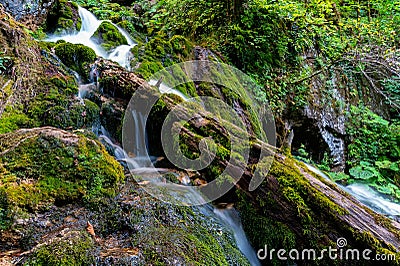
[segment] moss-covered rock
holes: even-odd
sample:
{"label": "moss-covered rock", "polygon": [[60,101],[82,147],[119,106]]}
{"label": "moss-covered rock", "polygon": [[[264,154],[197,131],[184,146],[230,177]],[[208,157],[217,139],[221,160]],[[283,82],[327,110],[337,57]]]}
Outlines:
{"label": "moss-covered rock", "polygon": [[60,34],[66,32],[75,31],[79,31],[81,27],[81,19],[79,15],[78,6],[75,2],[73,2],[66,0],[57,0],[50,11],[47,18],[46,26],[46,30],[51,33]]}
{"label": "moss-covered rock", "polygon": [[62,204],[79,200],[84,197],[89,199],[100,194],[112,194],[117,185],[123,178],[122,167],[106,151],[102,145],[95,141],[85,137],[49,127],[21,130],[11,133],[0,135],[0,151],[1,155],[0,164],[0,189],[7,199],[8,205],[28,210],[37,210],[53,204]]}
{"label": "moss-covered rock", "polygon": [[91,39],[99,44],[107,51],[109,51],[119,46],[124,44],[126,45],[128,44],[127,40],[123,34],[119,31],[117,27],[110,22],[106,21],[105,21],[100,24],[100,25],[96,31],[91,38]]}
{"label": "moss-covered rock", "polygon": [[81,44],[64,43],[60,43],[54,47],[55,53],[67,67],[69,67],[80,74],[80,75],[86,79],[88,78],[89,69],[89,65],[94,62],[97,56],[94,50]]}
{"label": "moss-covered rock", "polygon": [[132,67],[136,68],[136,71],[141,74],[144,78],[148,78],[162,68],[170,66],[175,63],[183,62],[189,60],[194,59],[193,51],[194,45],[187,39],[179,35],[175,35],[170,38],[167,36],[161,35],[154,37],[145,43],[140,42],[132,49],[135,59],[131,63]]}
{"label": "moss-covered rock", "polygon": [[[130,176],[120,188],[118,194],[114,197],[100,197],[83,206],[78,203],[61,206],[53,206],[38,213],[28,213],[14,221],[10,229],[0,232],[0,251],[18,248],[25,252],[18,254],[18,260],[24,265],[150,265],[249,265],[246,259],[236,246],[233,234],[214,214],[211,206],[190,207],[186,206],[176,206],[156,199],[148,194],[143,186],[138,184]],[[84,230],[90,220],[95,236],[89,236]],[[0,200],[0,207],[9,205],[3,196]]]}
{"label": "moss-covered rock", "polygon": [[133,231],[129,236],[129,244],[136,248],[140,264],[141,265],[250,265],[238,249],[232,234],[213,213],[211,206],[190,207],[186,206],[178,206],[158,200],[147,194],[146,189],[128,181],[121,192],[122,197],[111,201],[107,200],[100,203],[94,208],[97,212],[95,228],[98,228],[99,236],[113,235],[120,230]]}
{"label": "moss-covered rock", "polygon": [[75,80],[71,77],[54,76],[48,81],[44,80],[42,84],[48,87],[48,91],[39,94],[31,101],[27,107],[27,115],[32,126],[52,126],[64,129],[71,129],[90,128],[95,124],[99,122],[100,109],[96,104],[91,101],[86,99],[82,101],[76,97],[78,90]]}
{"label": "moss-covered rock", "polygon": [[86,265],[93,265],[95,261],[93,255],[94,241],[86,231],[67,231],[66,233],[62,233],[61,236],[53,237],[46,242],[34,249],[31,256],[26,263],[28,265],[40,266],[41,265],[67,266]]}
{"label": "moss-covered rock", "polygon": [[21,105],[18,106],[14,106],[13,108],[9,107],[6,107],[3,113],[0,118],[0,134],[2,134],[10,132],[18,129],[22,127],[28,127],[30,126],[35,122],[23,112],[22,107]]}
{"label": "moss-covered rock", "polygon": [[[56,124],[44,122],[43,117],[47,115],[47,108],[52,108],[59,104],[64,108],[59,114],[69,113],[69,107],[77,107],[81,108],[74,96],[78,93],[78,86],[75,79],[68,69],[55,58],[50,52],[51,48],[55,45],[60,45],[61,43],[52,43],[48,45],[40,45],[25,32],[24,26],[15,21],[0,7],[0,22],[2,30],[0,33],[0,45],[2,48],[1,57],[10,58],[12,65],[9,69],[6,64],[7,70],[0,74],[0,132],[5,133],[23,127],[36,127],[47,123],[47,125]],[[63,126],[65,128],[77,123],[75,118],[75,121],[71,121]],[[86,119],[85,126],[93,122]]]}

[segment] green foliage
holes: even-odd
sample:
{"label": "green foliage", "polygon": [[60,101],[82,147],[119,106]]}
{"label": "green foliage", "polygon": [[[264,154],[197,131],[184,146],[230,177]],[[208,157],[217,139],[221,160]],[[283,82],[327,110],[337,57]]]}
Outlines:
{"label": "green foliage", "polygon": [[101,43],[101,45],[106,51],[110,51],[118,46],[125,44],[126,45],[128,44],[126,38],[120,32],[117,27],[116,27],[111,23],[107,21],[103,21],[100,25],[96,31],[91,38],[91,39],[96,41],[97,43]]}
{"label": "green foliage", "polygon": [[399,178],[400,174],[400,150],[399,146],[400,140],[400,124],[396,121],[391,123],[366,108],[351,106],[347,128],[347,133],[350,138],[348,146],[348,158],[347,163],[349,167],[350,180],[345,179],[347,183],[356,180],[367,182],[381,192],[393,196],[396,200],[400,200]]}
{"label": "green foliage", "polygon": [[236,1],[221,1],[168,0],[160,1],[152,17],[154,32],[163,31],[183,35],[200,44],[211,47],[223,52],[231,63],[248,73],[258,82],[263,85],[267,98],[275,113],[280,114],[284,109],[302,107],[306,102],[308,95],[308,78],[315,70],[311,67],[304,66],[306,54],[311,54],[315,62],[315,67],[325,68],[335,62],[348,52],[357,49],[371,50],[370,44],[377,44],[389,48],[396,45],[400,30],[399,23],[398,6],[390,1],[373,1],[365,2],[328,0],[330,1],[287,1],[283,0],[273,1],[258,0]]}
{"label": "green foliage", "polygon": [[350,142],[348,146],[348,153],[351,160],[348,162],[350,166],[356,165],[361,161],[365,161],[375,163],[375,161],[386,160],[398,160],[400,157],[400,150],[399,146],[400,138],[400,126],[397,122],[392,123],[375,114],[368,109],[367,108],[351,106],[350,112],[348,116],[349,120],[347,128],[347,133],[350,137]]}
{"label": "green foliage", "polygon": [[97,56],[94,50],[81,44],[63,43],[59,43],[54,47],[55,53],[67,67],[69,67],[80,74],[83,77],[87,79],[88,77],[88,65],[94,62]]}
{"label": "green foliage", "polygon": [[[170,38],[163,34],[160,34],[153,38],[148,42],[144,43],[140,43],[132,49],[135,58],[131,63],[132,66],[136,66],[139,62],[139,66],[135,71],[141,74],[144,78],[148,78],[155,73],[164,67],[168,67],[174,64],[186,61],[191,59],[193,49],[194,45],[184,37],[179,35],[175,35]],[[194,91],[193,83],[189,89],[190,84],[187,84],[185,93]]]}
{"label": "green foliage", "polygon": [[[394,77],[390,79],[386,79],[382,82],[384,91],[387,96],[386,103],[391,106],[400,106],[400,81],[398,77]],[[399,119],[400,117],[399,110],[394,107],[393,108],[392,112],[396,113]]]}

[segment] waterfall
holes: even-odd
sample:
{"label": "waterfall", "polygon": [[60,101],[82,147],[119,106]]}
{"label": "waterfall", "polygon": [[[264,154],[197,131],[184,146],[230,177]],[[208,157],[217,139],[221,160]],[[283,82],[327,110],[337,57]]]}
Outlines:
{"label": "waterfall", "polygon": [[146,124],[146,117],[144,117],[142,113],[135,110],[132,110],[132,115],[134,124],[133,127],[133,137],[135,138],[134,151],[133,149],[134,154],[138,157],[143,157],[147,156],[147,150],[148,142],[147,144]]}
{"label": "waterfall", "polygon": [[[345,191],[356,198],[358,200],[365,205],[376,212],[398,220],[400,216],[400,204],[395,203],[391,201],[386,197],[378,192],[369,187],[367,184],[361,183],[354,183],[349,185],[345,186],[338,184],[337,183],[338,187]],[[309,170],[322,177],[330,181],[332,180],[329,177],[321,171],[313,166],[305,163]]]}
{"label": "waterfall", "polygon": [[94,42],[91,38],[96,31],[100,25],[104,20],[99,20],[90,12],[84,8],[79,6],[79,15],[82,21],[82,25],[80,31],[76,33],[68,33],[61,35],[57,35],[51,36],[45,41],[55,42],[59,40],[63,40],[75,44],[82,44],[93,49],[97,55],[115,62],[119,64],[129,70],[132,57],[130,50],[136,45],[128,33],[112,22],[108,21],[115,26],[126,39],[129,45],[120,45],[110,52],[105,51],[105,50],[101,45]]}

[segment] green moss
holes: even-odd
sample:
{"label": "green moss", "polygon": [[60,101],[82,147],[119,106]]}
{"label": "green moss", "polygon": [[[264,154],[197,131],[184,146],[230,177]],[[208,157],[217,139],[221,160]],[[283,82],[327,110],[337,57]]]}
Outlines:
{"label": "green moss", "polygon": [[[202,211],[197,208],[171,205],[158,201],[147,202],[149,196],[141,196],[140,204],[136,205],[136,208],[132,208],[130,220],[135,222],[137,226],[145,225],[140,231],[140,233],[132,234],[132,244],[135,246],[140,245],[140,251],[143,257],[145,265],[165,265],[172,261],[176,264],[185,265],[249,265],[248,262],[237,248],[233,237],[212,215],[208,216],[205,209]],[[134,190],[133,194],[136,195],[140,191]]]}
{"label": "green moss", "polygon": [[192,52],[193,46],[194,45],[185,38],[185,37],[179,35],[175,35],[170,39],[169,43],[170,42],[173,53],[174,56],[178,58],[183,60],[189,57],[191,52]]}
{"label": "green moss", "polygon": [[83,78],[88,79],[88,69],[89,64],[93,63],[97,57],[94,50],[81,44],[64,43],[60,43],[54,47],[55,53],[67,67],[69,67],[80,74]]}
{"label": "green moss", "polygon": [[144,79],[148,79],[149,78],[155,73],[163,68],[162,64],[159,62],[151,62],[146,60],[142,62],[141,61],[139,68],[136,69],[136,72],[143,76]]}
{"label": "green moss", "polygon": [[6,192],[8,203],[29,210],[40,209],[55,202],[62,203],[77,201],[83,197],[89,199],[101,194],[112,194],[116,186],[123,178],[122,167],[106,151],[104,147],[94,141],[80,136],[64,133],[69,138],[63,139],[56,133],[41,133],[40,129],[35,131],[27,131],[11,133],[0,136],[1,151],[8,150],[0,159],[2,170],[0,187]]}
{"label": "green moss", "polygon": [[[160,33],[145,43],[139,42],[132,50],[135,58],[131,63],[132,67],[139,66],[136,72],[141,74],[145,79],[151,76],[159,70],[165,67],[169,67],[175,63],[183,62],[192,59],[193,55],[192,51],[194,46],[189,40],[179,35],[175,35],[170,38],[164,34]],[[195,96],[196,95],[193,84],[192,87],[187,87],[183,93]]]}
{"label": "green moss", "polygon": [[10,107],[12,106],[7,106],[0,118],[0,134],[8,133],[9,132],[13,131],[22,127],[29,127],[33,122],[24,112],[23,114],[22,106],[18,106]]}
{"label": "green moss", "polygon": [[58,34],[61,34],[66,31],[79,31],[81,27],[81,20],[79,16],[78,7],[76,3],[65,0],[57,0],[50,11],[48,17],[47,16],[46,29],[47,31]]}
{"label": "green moss", "polygon": [[53,239],[48,243],[38,248],[34,251],[27,264],[28,265],[36,266],[43,265],[65,266],[88,265],[92,265],[95,263],[95,259],[93,255],[94,247],[94,243],[88,233],[81,231],[72,231],[61,237],[57,237]]}
{"label": "green moss", "polygon": [[[242,223],[247,236],[255,249],[256,250],[263,249],[266,244],[269,250],[273,248],[277,250],[280,249],[290,250],[296,247],[296,235],[288,226],[281,222],[275,221],[267,216],[261,215],[256,210],[249,200],[249,199],[244,192],[238,190],[237,192],[239,199],[237,207],[241,214]],[[275,256],[271,261],[272,265],[280,265],[284,263]]]}
{"label": "green moss", "polygon": [[275,177],[276,177],[282,189],[282,191],[286,199],[296,204],[300,215],[308,216],[310,209],[317,210],[328,210],[333,215],[343,215],[347,213],[344,209],[340,207],[328,198],[321,192],[312,186],[308,180],[301,174],[293,159],[286,158],[284,162],[281,162],[274,160],[269,173]]}
{"label": "green moss", "polygon": [[[99,116],[100,110],[98,106],[89,100],[85,99],[83,104],[77,99],[71,98],[71,92],[75,93],[76,87],[66,87],[65,90],[52,88],[47,94],[39,94],[29,106],[28,115],[37,123],[36,126],[52,126],[65,129],[73,128],[74,129],[91,127],[91,126],[99,121]],[[62,83],[59,79],[53,80]]]}
{"label": "green moss", "polygon": [[103,21],[100,25],[96,31],[91,38],[91,39],[95,41],[99,44],[107,51],[109,51],[119,46],[124,44],[126,45],[128,44],[127,40],[121,33],[116,26],[115,26],[111,23],[107,21]]}
{"label": "green moss", "polygon": [[53,42],[42,41],[38,42],[39,47],[43,50],[47,51],[48,52],[52,51],[50,50],[57,44],[54,42]]}

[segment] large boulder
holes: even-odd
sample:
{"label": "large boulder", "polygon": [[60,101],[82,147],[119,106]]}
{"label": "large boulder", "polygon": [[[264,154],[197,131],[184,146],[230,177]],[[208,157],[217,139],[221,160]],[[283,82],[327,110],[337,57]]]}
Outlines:
{"label": "large boulder", "polygon": [[124,178],[121,166],[109,155],[101,144],[80,134],[76,134],[50,127],[23,129],[11,133],[0,135],[0,175],[1,179],[0,190],[11,209],[5,211],[13,211],[13,206],[26,210],[39,210],[53,204],[61,205],[68,202],[79,201],[84,197],[89,198],[96,195],[105,194],[112,194],[118,183]]}
{"label": "large boulder", "polygon": [[49,11],[52,7],[57,1],[55,0],[1,0],[0,4],[2,4],[6,10],[8,12],[18,21],[24,24],[29,28],[33,30],[37,29],[37,27],[43,24],[46,20]]}
{"label": "large boulder", "polygon": [[121,45],[127,45],[128,43],[126,38],[125,37],[119,30],[115,25],[110,22],[106,21],[105,21],[100,24],[100,25],[96,31],[91,38],[93,40],[97,43],[102,45],[101,46],[107,51],[108,51],[112,50]]}

